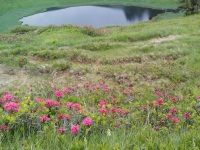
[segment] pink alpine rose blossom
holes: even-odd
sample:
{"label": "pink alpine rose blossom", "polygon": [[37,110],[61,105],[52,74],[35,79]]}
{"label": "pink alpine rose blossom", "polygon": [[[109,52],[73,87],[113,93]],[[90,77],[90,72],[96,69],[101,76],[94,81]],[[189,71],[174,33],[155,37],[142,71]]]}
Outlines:
{"label": "pink alpine rose blossom", "polygon": [[86,118],[82,121],[82,123],[83,125],[88,126],[92,125],[92,119],[88,117]]}
{"label": "pink alpine rose blossom", "polygon": [[116,113],[117,109],[116,111],[116,108],[112,107],[111,109],[110,107],[110,112],[112,113]]}
{"label": "pink alpine rose blossom", "polygon": [[39,118],[40,122],[43,122],[51,120],[50,119],[48,116],[44,115],[45,116],[40,116]]}
{"label": "pink alpine rose blossom", "polygon": [[108,92],[108,86],[104,86],[103,90],[104,92]]}
{"label": "pink alpine rose blossom", "polygon": [[77,111],[81,110],[81,108],[79,104],[78,103],[74,103],[72,107]]}
{"label": "pink alpine rose blossom", "polygon": [[143,109],[146,109],[148,107],[144,105],[140,107]]}
{"label": "pink alpine rose blossom", "polygon": [[99,84],[102,85],[105,83],[101,81]]}
{"label": "pink alpine rose blossom", "polygon": [[172,97],[174,98],[171,98],[171,101],[176,103],[178,101],[176,97]]}
{"label": "pink alpine rose blossom", "polygon": [[61,98],[63,96],[63,92],[59,90],[58,90],[54,92],[54,94],[57,98]]}
{"label": "pink alpine rose blossom", "polygon": [[120,125],[116,123],[114,126],[116,128],[120,127],[118,126]]}
{"label": "pink alpine rose blossom", "polygon": [[172,114],[170,113],[168,113],[165,118],[167,119],[172,118]]}
{"label": "pink alpine rose blossom", "polygon": [[49,108],[53,106],[54,104],[53,100],[46,100],[44,105]]}
{"label": "pink alpine rose blossom", "polygon": [[62,134],[64,132],[64,128],[60,127],[59,129],[58,127],[58,132]]}
{"label": "pink alpine rose blossom", "polygon": [[0,105],[4,102],[2,98],[0,98]]}
{"label": "pink alpine rose blossom", "polygon": [[176,107],[174,107],[170,109],[170,113],[173,114],[176,112]]}
{"label": "pink alpine rose blossom", "polygon": [[156,106],[159,106],[163,104],[163,100],[160,98],[155,101]]}
{"label": "pink alpine rose blossom", "polygon": [[54,106],[60,107],[58,106],[60,106],[60,102],[56,101],[54,102]]}
{"label": "pink alpine rose blossom", "polygon": [[129,92],[132,96],[133,92],[131,89]]}
{"label": "pink alpine rose blossom", "polygon": [[70,94],[71,92],[71,90],[66,87],[64,90],[65,93]]}
{"label": "pink alpine rose blossom", "polygon": [[107,110],[104,108],[100,108],[99,113],[100,111],[101,116],[102,115],[107,113]]}
{"label": "pink alpine rose blossom", "polygon": [[1,125],[0,127],[0,131],[1,130],[7,131],[8,130],[8,126],[6,125]]}
{"label": "pink alpine rose blossom", "polygon": [[4,95],[3,99],[5,100],[3,101],[10,101],[13,97],[11,94],[7,93],[8,94]]}
{"label": "pink alpine rose blossom", "polygon": [[107,103],[103,100],[102,99],[99,103],[99,105],[101,108],[105,106],[106,104]]}
{"label": "pink alpine rose blossom", "polygon": [[126,95],[127,93],[126,89],[125,91],[124,89],[122,92],[123,95]]}
{"label": "pink alpine rose blossom", "polygon": [[73,103],[71,102],[67,102],[66,106],[71,109],[73,105]]}
{"label": "pink alpine rose blossom", "polygon": [[4,105],[4,109],[8,112],[13,111],[14,112],[18,112],[19,110],[19,108],[18,108],[16,103],[12,102],[8,102]]}
{"label": "pink alpine rose blossom", "polygon": [[36,98],[36,102],[39,102],[37,103],[41,102],[45,102],[45,100],[39,97]]}
{"label": "pink alpine rose blossom", "polygon": [[70,117],[64,114],[58,114],[58,119],[62,120],[60,119],[66,119],[68,122],[70,119]]}
{"label": "pink alpine rose blossom", "polygon": [[74,134],[74,135],[78,133],[79,129],[79,125],[72,125],[71,128],[71,133]]}
{"label": "pink alpine rose blossom", "polygon": [[179,118],[172,118],[172,122],[177,124],[179,120],[177,119]]}
{"label": "pink alpine rose blossom", "polygon": [[190,113],[184,113],[183,116],[184,119],[188,119],[190,117]]}

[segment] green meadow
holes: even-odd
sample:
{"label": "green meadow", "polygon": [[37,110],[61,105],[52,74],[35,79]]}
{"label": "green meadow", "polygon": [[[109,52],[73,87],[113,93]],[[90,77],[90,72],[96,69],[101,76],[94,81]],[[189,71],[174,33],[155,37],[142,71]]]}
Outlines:
{"label": "green meadow", "polygon": [[[99,28],[71,26],[73,25],[40,27],[20,26],[18,20],[22,17],[42,11],[50,7],[63,7],[79,5],[111,4],[116,5],[135,5],[163,9],[175,9],[178,5],[176,1],[170,0],[161,1],[153,0],[140,0],[86,1],[37,1],[28,0],[23,3],[19,1],[7,1],[0,0],[0,31],[5,33],[0,34],[0,150],[24,150],[28,149],[39,150],[95,150],[163,150],[200,150],[200,144],[199,128],[200,120],[200,14],[189,16],[184,16],[180,14],[171,14],[159,15],[150,21],[123,27],[119,26]],[[85,118],[90,118],[90,122],[84,122]]]}

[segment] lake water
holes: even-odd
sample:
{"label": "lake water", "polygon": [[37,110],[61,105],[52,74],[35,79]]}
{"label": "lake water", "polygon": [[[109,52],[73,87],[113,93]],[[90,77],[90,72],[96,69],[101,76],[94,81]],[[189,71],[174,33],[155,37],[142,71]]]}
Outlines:
{"label": "lake water", "polygon": [[91,26],[96,28],[100,27],[111,26],[123,26],[137,23],[150,20],[153,17],[164,12],[161,10],[157,10],[153,9],[145,8],[130,6],[79,6],[77,7],[70,7],[62,9],[58,9],[56,10],[55,8],[49,9],[47,11],[26,17],[25,17],[20,20],[22,24],[26,24],[32,26],[44,26],[53,25],[57,26],[69,24],[81,26]]}

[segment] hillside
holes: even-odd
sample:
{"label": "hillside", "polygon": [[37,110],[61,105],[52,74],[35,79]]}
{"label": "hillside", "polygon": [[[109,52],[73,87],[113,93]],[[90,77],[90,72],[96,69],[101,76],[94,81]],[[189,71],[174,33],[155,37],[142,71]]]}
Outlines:
{"label": "hillside", "polygon": [[[200,145],[200,137],[198,133],[200,117],[200,93],[199,89],[200,85],[200,15],[157,21],[150,21],[125,27],[110,27],[95,29],[91,27],[66,26],[58,27],[38,27],[20,26],[16,27],[7,34],[0,34],[0,101],[1,109],[0,122],[1,128],[0,135],[2,141],[0,147],[4,149],[84,149],[156,149],[198,149]],[[5,106],[10,100],[16,104],[12,109]]]}
{"label": "hillside", "polygon": [[99,69],[107,73],[110,77],[105,79],[116,82],[114,78],[116,74],[125,74],[129,79],[128,83],[133,82],[134,85],[139,81],[143,80],[145,85],[147,82],[148,84],[161,81],[169,81],[175,83],[182,82],[187,83],[198,77],[199,73],[199,15],[195,16],[187,17],[182,17],[175,19],[160,21],[156,22],[152,21],[126,27],[115,27],[96,29],[89,27],[82,28],[73,26],[53,27],[34,27],[22,26],[12,30],[10,34],[2,34],[0,37],[0,50],[1,64],[4,64],[8,66],[19,67],[36,76],[45,73],[58,74],[60,73],[67,76],[74,76],[71,72],[80,73],[77,71],[83,71],[85,77],[94,79],[104,78],[104,74],[96,75],[95,70]]}

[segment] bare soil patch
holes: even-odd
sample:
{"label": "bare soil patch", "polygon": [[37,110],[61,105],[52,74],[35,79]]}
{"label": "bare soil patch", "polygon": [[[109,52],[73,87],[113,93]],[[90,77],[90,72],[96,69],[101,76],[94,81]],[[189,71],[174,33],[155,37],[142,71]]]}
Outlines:
{"label": "bare soil patch", "polygon": [[154,43],[160,43],[166,41],[174,40],[178,38],[180,36],[176,35],[169,35],[171,36],[160,38],[152,39],[151,42]]}

